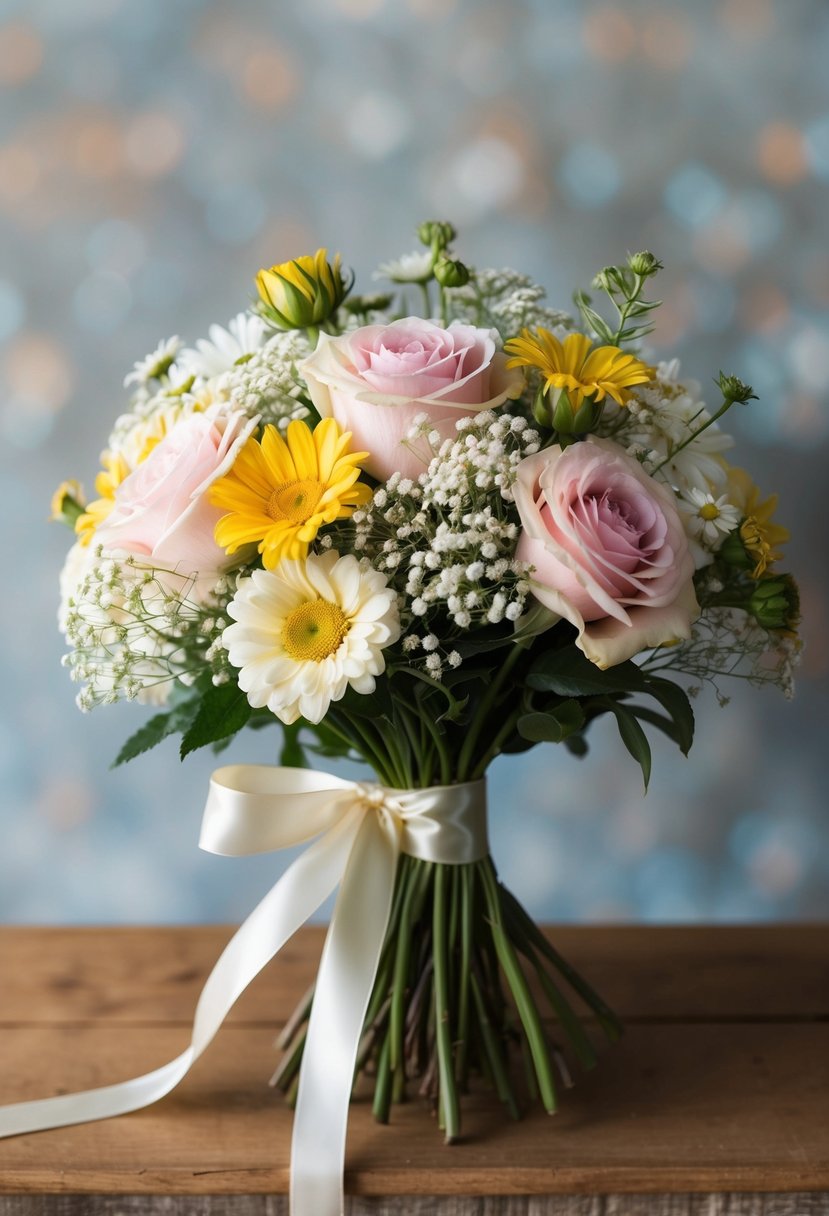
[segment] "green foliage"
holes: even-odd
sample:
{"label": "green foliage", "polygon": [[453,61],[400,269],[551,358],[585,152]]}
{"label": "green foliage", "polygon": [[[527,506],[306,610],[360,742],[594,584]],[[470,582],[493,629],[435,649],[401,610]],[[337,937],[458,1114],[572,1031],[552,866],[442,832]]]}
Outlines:
{"label": "green foliage", "polygon": [[[587,752],[583,731],[592,720],[603,713],[613,713],[623,744],[641,767],[646,789],[650,778],[651,750],[642,726],[643,722],[662,731],[687,755],[693,741],[694,719],[690,702],[684,690],[670,680],[648,673],[629,660],[602,671],[573,646],[544,654],[532,666],[526,680],[531,711],[519,719],[517,726],[520,736],[535,741],[566,742],[570,751],[581,757]],[[651,696],[665,713],[628,701],[632,695]],[[543,701],[536,694],[547,694],[564,699],[558,701]],[[572,709],[576,706],[580,718]]]}
{"label": "green foliage", "polygon": [[113,769],[152,749],[170,735],[187,729],[198,710],[198,703],[194,698],[175,707],[171,710],[154,715],[132,735],[125,742],[112,765]]}
{"label": "green foliage", "polygon": [[562,702],[549,712],[531,712],[519,718],[517,724],[518,733],[524,738],[533,742],[562,742],[568,737],[581,729],[585,721],[584,711],[577,700],[571,699]]}
{"label": "green foliage", "polygon": [[304,724],[301,720],[290,725],[283,726],[283,741],[279,761],[280,765],[287,767],[309,768],[307,756],[298,736]]}
{"label": "green foliage", "polygon": [[555,693],[564,697],[599,695],[610,693],[638,691],[645,686],[645,676],[635,664],[629,661],[604,670],[596,666],[576,647],[569,645],[565,648],[544,653],[533,665],[527,679],[528,686],[535,690]]}
{"label": "green foliage", "polygon": [[585,291],[577,291],[573,297],[585,325],[601,343],[616,346],[636,343],[653,330],[650,315],[660,305],[661,301],[648,301],[643,297],[647,281],[661,269],[662,265],[654,255],[645,251],[629,256],[626,265],[609,266],[598,272],[593,281],[594,288],[604,291],[617,314],[615,327],[604,320],[592,306],[592,299]]}
{"label": "green foliage", "polygon": [[217,686],[211,685],[202,695],[196,715],[183,734],[180,749],[181,758],[202,747],[228,739],[242,729],[247,723],[251,715],[251,709],[246,696],[234,681]]}

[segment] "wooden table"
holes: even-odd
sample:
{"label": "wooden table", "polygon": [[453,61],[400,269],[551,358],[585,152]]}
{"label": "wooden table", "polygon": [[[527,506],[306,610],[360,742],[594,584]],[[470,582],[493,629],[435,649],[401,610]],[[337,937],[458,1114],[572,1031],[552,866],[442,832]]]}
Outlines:
{"label": "wooden table", "polygon": [[[827,1216],[829,1212],[829,929],[821,927],[768,926],[715,928],[557,927],[553,939],[623,1016],[628,1030],[621,1043],[603,1050],[599,1067],[565,1093],[557,1116],[534,1113],[511,1125],[484,1095],[465,1100],[466,1142],[446,1149],[429,1113],[417,1100],[394,1109],[392,1126],[375,1126],[364,1102],[351,1109],[346,1182],[351,1216],[432,1216]],[[313,976],[322,930],[304,930],[244,996],[215,1042],[176,1091],[154,1107],[115,1120],[0,1141],[0,1216],[90,1216],[140,1213],[198,1216],[285,1216],[291,1115],[267,1084],[274,1062],[273,1035]],[[164,1063],[186,1047],[195,997],[231,930],[203,927],[163,929],[0,929],[0,1102],[40,1097],[121,1080]]]}

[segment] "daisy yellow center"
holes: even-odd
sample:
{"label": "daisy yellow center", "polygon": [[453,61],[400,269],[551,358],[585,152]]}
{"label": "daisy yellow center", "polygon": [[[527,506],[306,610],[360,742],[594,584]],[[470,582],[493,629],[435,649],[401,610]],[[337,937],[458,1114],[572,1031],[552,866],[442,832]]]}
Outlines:
{"label": "daisy yellow center", "polygon": [[338,604],[319,599],[314,601],[305,601],[290,613],[284,621],[282,632],[282,645],[289,656],[300,662],[320,662],[337,651],[349,629],[349,621]]}
{"label": "daisy yellow center", "polygon": [[304,523],[313,514],[322,495],[324,487],[319,481],[311,479],[303,479],[277,486],[270,495],[266,508],[268,516],[274,520],[287,520],[295,524]]}
{"label": "daisy yellow center", "polygon": [[721,513],[718,507],[713,503],[706,503],[701,508],[699,512],[700,517],[706,521],[712,521],[718,518]]}

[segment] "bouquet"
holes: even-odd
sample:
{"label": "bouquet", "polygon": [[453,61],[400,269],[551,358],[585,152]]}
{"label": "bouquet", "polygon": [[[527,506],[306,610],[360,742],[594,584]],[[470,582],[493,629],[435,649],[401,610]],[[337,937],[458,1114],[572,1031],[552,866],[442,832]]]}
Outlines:
{"label": "bouquet", "polygon": [[[651,763],[648,730],[661,730],[686,754],[693,738],[692,697],[732,676],[790,691],[799,648],[797,585],[776,567],[787,532],[773,520],[776,502],[727,458],[734,441],[720,426],[726,411],[755,397],[749,385],[720,372],[710,406],[675,361],[652,363],[642,344],[659,303],[647,297],[661,263],[646,251],[599,272],[570,315],[549,307],[542,288],[514,270],[472,270],[456,257],[452,225],[428,221],[418,231],[421,249],[379,268],[392,291],[356,295],[352,278],[325,250],[259,271],[255,304],[190,347],[173,337],[133,367],[129,410],[115,421],[90,502],[75,481],[59,487],[53,509],[76,533],[61,578],[60,621],[81,709],[136,698],[156,709],[117,757],[123,763],[179,732],[182,756],[207,745],[221,752],[241,729],[278,728],[280,768],[223,768],[214,779],[205,844],[229,854],[279,846],[324,833],[323,846],[270,910],[281,939],[319,896],[315,876],[327,865],[343,883],[318,981],[286,1028],[276,1081],[289,1097],[320,1117],[316,1147],[345,1133],[319,1116],[338,1084],[347,1106],[353,1083],[368,1084],[377,1120],[388,1121],[393,1103],[418,1093],[432,1105],[448,1142],[462,1136],[462,1096],[475,1075],[490,1081],[512,1119],[529,1099],[555,1110],[558,1086],[597,1058],[579,1008],[612,1040],[620,1030],[612,1011],[567,962],[500,881],[486,842],[485,773],[495,757],[554,742],[586,758],[590,723],[610,714],[647,785]],[[371,783],[353,783],[307,771],[312,756],[359,758],[373,773]],[[296,1176],[314,1175],[308,1113],[293,1152]],[[308,1210],[327,1210],[306,1177]]]}

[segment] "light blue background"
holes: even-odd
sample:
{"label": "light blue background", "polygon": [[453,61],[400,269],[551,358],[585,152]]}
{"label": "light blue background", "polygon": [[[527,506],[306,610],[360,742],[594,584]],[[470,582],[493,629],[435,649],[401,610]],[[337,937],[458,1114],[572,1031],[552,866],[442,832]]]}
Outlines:
{"label": "light blue background", "polygon": [[[324,245],[341,251],[366,288],[374,264],[414,247],[413,227],[422,217],[451,217],[461,230],[457,251],[473,264],[512,265],[547,283],[553,303],[566,307],[571,289],[627,250],[650,247],[666,262],[656,352],[681,355],[686,372],[708,383],[721,366],[753,382],[762,400],[728,421],[740,440],[739,457],[766,489],[781,490],[780,518],[794,529],[787,562],[803,584],[807,648],[796,702],[738,686],[726,711],[707,696],[698,702],[699,740],[688,762],[657,740],[652,790],[643,801],[639,774],[602,723],[585,764],[551,748],[495,764],[492,785],[494,851],[502,873],[537,916],[573,920],[779,919],[829,916],[829,832],[826,817],[827,628],[826,527],[827,386],[829,382],[829,86],[829,8],[820,0],[704,0],[700,3],[497,0],[306,0],[302,5],[145,0],[0,0],[0,451],[2,475],[0,918],[17,922],[234,920],[243,917],[284,860],[221,861],[199,853],[195,840],[212,757],[199,755],[180,765],[172,742],[136,764],[110,773],[109,760],[146,712],[133,706],[78,714],[55,626],[57,574],[70,538],[47,520],[50,491],[66,476],[92,483],[98,451],[125,399],[120,382],[133,361],[171,332],[193,340],[247,303],[256,268]],[[242,740],[234,758],[270,761],[276,735]]]}

